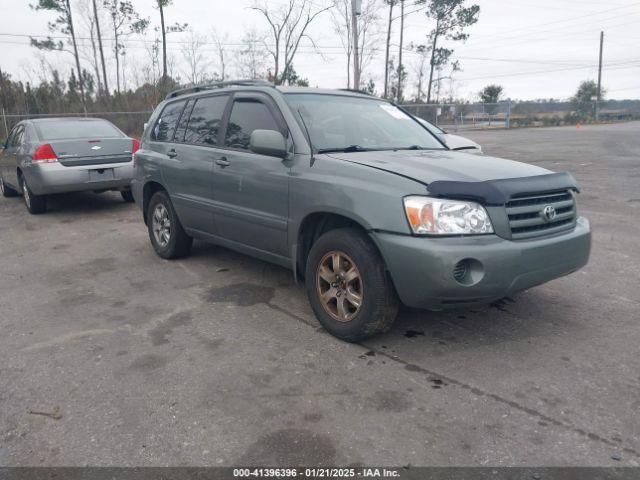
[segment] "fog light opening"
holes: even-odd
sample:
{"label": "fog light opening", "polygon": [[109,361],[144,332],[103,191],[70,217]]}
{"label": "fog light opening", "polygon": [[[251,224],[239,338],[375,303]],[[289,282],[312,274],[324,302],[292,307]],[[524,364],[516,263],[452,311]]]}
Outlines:
{"label": "fog light opening", "polygon": [[460,261],[453,267],[453,278],[460,284],[466,286],[471,286],[480,282],[484,276],[484,269],[482,263],[475,259],[471,259],[467,258]]}

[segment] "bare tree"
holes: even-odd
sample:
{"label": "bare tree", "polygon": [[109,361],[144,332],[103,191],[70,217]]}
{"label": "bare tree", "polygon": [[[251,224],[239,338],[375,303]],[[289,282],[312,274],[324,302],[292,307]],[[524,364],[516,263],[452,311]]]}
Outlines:
{"label": "bare tree", "polygon": [[430,64],[430,73],[427,91],[427,102],[430,102],[435,70],[448,64],[454,51],[452,49],[439,46],[439,42],[443,40],[456,41],[465,41],[469,36],[464,30],[478,21],[480,9],[478,5],[465,6],[465,0],[428,0],[426,14],[428,18],[435,20],[436,24],[428,36],[431,55]]}
{"label": "bare tree", "polygon": [[265,57],[267,53],[264,47],[264,37],[254,30],[248,30],[242,39],[243,46],[238,52],[236,65],[238,76],[245,78],[256,79],[266,77],[266,66]]}
{"label": "bare tree", "polygon": [[167,34],[174,32],[180,32],[185,31],[188,26],[186,23],[182,24],[176,23],[172,25],[167,25],[165,21],[165,13],[164,9],[172,4],[173,0],[155,0],[158,9],[160,14],[160,28],[155,30],[161,33],[162,47],[162,78],[161,78],[163,89],[166,89],[167,78],[168,74],[167,40]]}
{"label": "bare tree", "polygon": [[331,11],[332,20],[335,32],[339,37],[346,56],[347,88],[351,88],[351,70],[352,72],[351,58],[353,51],[352,13],[351,0],[334,0],[333,5],[334,7]]}
{"label": "bare tree", "polygon": [[[68,36],[68,41],[72,47],[71,52],[74,56],[80,91],[80,96],[84,112],[87,113],[86,99],[83,78],[74,25],[73,14],[69,0],[39,0],[36,4],[30,6],[35,10],[44,10],[54,13],[58,15],[48,26],[50,32],[58,32],[64,35]],[[38,40],[31,37],[31,45],[42,50],[47,50],[70,51],[65,49],[61,41],[56,42],[50,37],[44,40]]]}
{"label": "bare tree", "polygon": [[214,27],[211,31],[211,36],[216,52],[217,59],[217,63],[219,68],[219,75],[220,81],[226,81],[227,59],[227,52],[226,45],[228,42],[228,34],[220,34]]}
{"label": "bare tree", "polygon": [[405,72],[402,59],[403,53],[404,26],[405,14],[405,0],[400,0],[400,39],[399,44],[398,69],[397,78],[398,76],[398,83],[396,91],[397,99],[398,102],[401,102],[403,98],[403,73]]}
{"label": "bare tree", "polygon": [[[110,94],[108,84],[105,59],[101,33],[100,26],[99,12],[96,0],[92,0],[94,19],[101,61],[103,78],[104,90],[107,96]],[[99,74],[97,77],[99,81]]]}
{"label": "bare tree", "polygon": [[114,37],[114,55],[116,63],[116,81],[118,94],[121,92],[121,79],[120,56],[124,55],[125,49],[125,44],[120,40],[124,37],[133,33],[143,33],[147,28],[149,24],[149,20],[141,17],[134,8],[132,2],[128,0],[104,0],[104,5],[111,17],[111,25]]}
{"label": "bare tree", "polygon": [[386,42],[385,53],[385,63],[384,84],[383,97],[388,99],[389,81],[389,75],[390,53],[391,38],[393,18],[393,11],[395,7],[399,0],[383,0],[388,5],[389,11],[387,26]]}
{"label": "bare tree", "polygon": [[273,60],[273,71],[271,75],[275,84],[282,84],[292,66],[296,54],[303,38],[307,38],[314,45],[313,39],[307,33],[307,29],[320,14],[332,8],[332,6],[324,7],[315,7],[312,0],[288,0],[288,4],[273,8],[268,6],[266,1],[262,4],[257,3],[251,8],[262,14],[269,26],[272,44],[265,43],[265,47]]}
{"label": "bare tree", "polygon": [[100,65],[98,59],[98,49],[96,35],[97,35],[96,28],[95,17],[88,2],[79,3],[77,8],[80,15],[80,17],[89,33],[89,44],[90,50],[88,54],[81,49],[81,56],[92,65],[97,82],[98,91],[99,95],[103,91],[102,82],[100,74]]}
{"label": "bare tree", "polygon": [[416,62],[412,65],[416,78],[416,84],[415,82],[416,90],[415,100],[418,104],[422,102],[425,95],[424,93],[425,79],[426,78],[430,55],[428,49],[424,45],[412,46],[412,48],[418,55]]}
{"label": "bare tree", "polygon": [[[358,67],[360,72],[364,71],[378,51],[378,46],[380,38],[378,29],[379,13],[379,3],[375,0],[368,0],[362,7],[361,14],[357,16],[358,40],[358,48],[359,52]],[[353,53],[353,30],[351,0],[334,0],[331,13],[335,31],[340,38],[341,43],[346,55],[347,77],[347,88],[351,88],[351,82],[353,65],[351,60]]]}
{"label": "bare tree", "polygon": [[358,36],[359,50],[359,69],[361,73],[364,72],[370,63],[379,51],[379,46],[381,38],[381,32],[379,28],[380,13],[380,4],[375,0],[369,0],[362,6],[362,13],[357,17],[358,22],[357,26],[359,34]]}
{"label": "bare tree", "polygon": [[181,49],[182,54],[187,67],[185,74],[190,85],[197,85],[202,83],[206,75],[206,69],[211,63],[206,54],[207,39],[204,35],[198,34],[191,30],[186,40]]}

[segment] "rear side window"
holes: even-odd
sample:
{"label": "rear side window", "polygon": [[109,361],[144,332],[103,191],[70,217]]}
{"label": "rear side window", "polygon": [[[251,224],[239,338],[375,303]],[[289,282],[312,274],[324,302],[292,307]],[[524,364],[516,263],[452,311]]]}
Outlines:
{"label": "rear side window", "polygon": [[257,100],[239,100],[234,102],[225,137],[225,145],[228,147],[244,149],[248,150],[250,145],[250,137],[252,132],[257,129],[263,129],[281,131],[279,126],[268,107],[263,103]]}
{"label": "rear side window", "polygon": [[186,102],[184,100],[166,105],[156,123],[152,133],[152,139],[158,141],[172,141],[181,114]]}
{"label": "rear side window", "polygon": [[11,130],[11,131],[7,139],[6,144],[7,147],[11,147],[14,146],[14,143],[16,135],[21,127],[20,125],[15,127]]}
{"label": "rear side window", "polygon": [[227,94],[222,96],[204,97],[197,100],[188,122],[185,138],[185,143],[214,146],[218,144],[218,136],[222,119],[228,99]]}
{"label": "rear side window", "polygon": [[114,126],[109,122],[101,120],[58,120],[53,121],[35,122],[36,129],[41,140],[54,140],[81,139],[90,138],[88,139],[123,137],[122,133]]}
{"label": "rear side window", "polygon": [[15,147],[16,147],[20,146],[23,142],[24,134],[24,130],[25,130],[23,125],[19,125],[21,126],[18,126],[11,140],[11,142],[10,146]]}

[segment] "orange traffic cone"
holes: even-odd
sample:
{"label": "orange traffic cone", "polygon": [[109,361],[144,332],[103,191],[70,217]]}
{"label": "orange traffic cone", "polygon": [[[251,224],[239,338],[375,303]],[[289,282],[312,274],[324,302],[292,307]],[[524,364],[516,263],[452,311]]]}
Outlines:
{"label": "orange traffic cone", "polygon": [[580,129],[582,125],[581,124],[580,122],[577,122],[576,127],[578,129]]}

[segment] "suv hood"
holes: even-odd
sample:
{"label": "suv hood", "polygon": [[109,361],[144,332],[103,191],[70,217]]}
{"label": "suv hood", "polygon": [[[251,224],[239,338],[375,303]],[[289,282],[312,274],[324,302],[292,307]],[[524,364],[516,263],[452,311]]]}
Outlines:
{"label": "suv hood", "polygon": [[480,156],[472,154],[447,150],[434,150],[432,151],[384,151],[372,152],[334,153],[328,155],[334,158],[382,170],[413,179],[426,185],[436,181],[476,182],[492,180],[517,178],[551,174],[549,170],[539,167],[519,162],[487,156]]}

